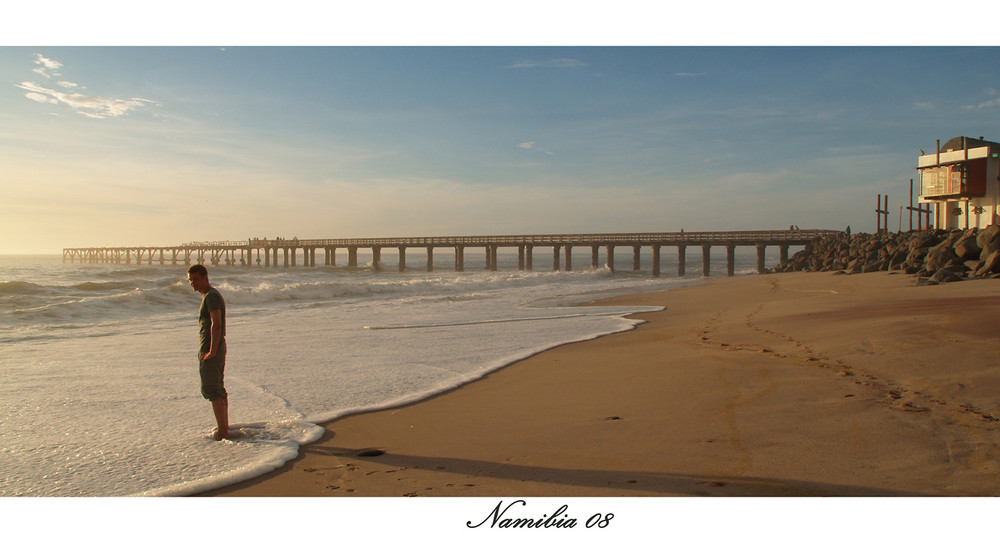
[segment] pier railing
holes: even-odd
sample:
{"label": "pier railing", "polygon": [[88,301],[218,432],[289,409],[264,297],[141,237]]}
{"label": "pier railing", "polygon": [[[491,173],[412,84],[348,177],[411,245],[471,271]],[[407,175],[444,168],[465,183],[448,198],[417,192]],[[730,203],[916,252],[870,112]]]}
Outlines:
{"label": "pier railing", "polygon": [[568,234],[399,237],[339,238],[313,239],[283,238],[267,239],[253,238],[243,241],[192,242],[174,246],[144,247],[139,246],[119,247],[68,248],[63,250],[63,262],[118,264],[190,264],[194,262],[216,265],[279,267],[279,253],[284,267],[297,267],[297,251],[303,251],[303,266],[316,266],[316,251],[322,249],[325,253],[324,265],[335,266],[337,249],[347,249],[349,266],[357,266],[357,252],[359,248],[370,249],[373,255],[372,267],[379,270],[381,250],[396,248],[399,252],[399,270],[405,270],[405,252],[407,248],[425,248],[427,252],[427,269],[433,269],[433,252],[435,248],[453,248],[455,252],[455,270],[464,270],[464,251],[468,248],[485,248],[488,269],[496,269],[496,252],[498,247],[518,247],[520,269],[532,269],[532,250],[537,247],[553,247],[553,270],[560,270],[560,252],[565,251],[565,270],[571,270],[571,256],[573,247],[589,247],[592,252],[592,267],[598,267],[598,253],[601,246],[607,250],[606,268],[614,270],[614,248],[624,246],[633,248],[633,269],[639,270],[640,249],[647,246],[653,250],[653,275],[659,275],[659,254],[662,247],[678,247],[678,275],[684,275],[685,254],[687,246],[702,246],[704,274],[708,275],[711,246],[726,246],[730,274],[733,274],[733,251],[736,246],[756,246],[758,253],[758,271],[763,271],[764,250],[769,246],[780,246],[782,263],[787,261],[788,248],[793,245],[807,245],[819,236],[838,233],[834,230],[807,229],[772,230],[699,232]]}
{"label": "pier railing", "polygon": [[325,246],[348,247],[352,246],[367,247],[396,247],[400,246],[419,247],[483,246],[489,244],[504,246],[530,245],[545,246],[573,244],[583,245],[615,243],[622,245],[640,244],[647,245],[658,243],[662,245],[695,244],[709,243],[721,245],[731,243],[752,245],[761,242],[772,244],[782,242],[807,243],[817,236],[834,232],[829,230],[777,230],[698,232],[566,234],[502,235],[406,237],[353,238],[254,240],[246,242],[230,242],[240,246],[263,247],[320,247]]}

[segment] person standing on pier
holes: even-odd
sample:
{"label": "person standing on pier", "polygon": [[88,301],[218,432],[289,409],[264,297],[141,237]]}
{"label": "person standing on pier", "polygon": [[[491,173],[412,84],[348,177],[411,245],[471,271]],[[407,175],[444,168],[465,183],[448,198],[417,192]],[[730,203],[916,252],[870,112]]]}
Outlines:
{"label": "person standing on pier", "polygon": [[189,268],[187,274],[192,289],[202,294],[202,300],[199,311],[200,337],[200,346],[198,354],[202,396],[211,402],[213,411],[217,424],[213,437],[217,440],[239,437],[239,432],[231,432],[229,427],[228,412],[228,394],[224,387],[224,377],[225,361],[227,350],[225,340],[226,329],[225,320],[225,302],[219,291],[210,285],[207,269],[203,265],[197,264]]}

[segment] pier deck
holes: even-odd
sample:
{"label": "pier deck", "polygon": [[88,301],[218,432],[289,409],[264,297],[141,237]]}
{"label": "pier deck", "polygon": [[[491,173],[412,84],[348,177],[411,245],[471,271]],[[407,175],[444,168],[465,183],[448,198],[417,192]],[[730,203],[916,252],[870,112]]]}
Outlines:
{"label": "pier deck", "polygon": [[753,246],[757,248],[757,270],[763,273],[765,249],[769,246],[779,246],[781,263],[787,262],[789,246],[806,246],[819,236],[838,233],[831,230],[791,230],[772,230],[711,232],[509,235],[312,239],[249,239],[245,241],[198,242],[174,246],[63,248],[63,261],[69,263],[190,265],[194,263],[213,265],[273,267],[286,267],[298,267],[298,251],[302,251],[302,266],[316,267],[316,253],[323,250],[325,266],[335,266],[337,249],[347,250],[348,259],[347,266],[357,267],[358,249],[370,249],[372,253],[372,268],[380,269],[382,249],[397,249],[399,256],[399,271],[405,270],[406,249],[421,248],[426,250],[428,271],[433,269],[434,249],[453,249],[455,253],[455,270],[464,271],[464,251],[470,247],[485,250],[487,269],[497,270],[497,250],[501,247],[516,247],[518,251],[518,269],[533,270],[533,250],[537,247],[552,247],[553,270],[560,271],[560,261],[565,260],[562,269],[572,270],[571,254],[575,247],[590,248],[592,267],[598,268],[601,249],[605,249],[605,268],[615,271],[614,253],[615,247],[633,247],[633,270],[639,270],[639,257],[643,247],[652,249],[653,276],[660,276],[660,253],[662,247],[676,247],[678,251],[678,275],[685,276],[686,248],[693,246],[702,247],[703,275],[709,276],[710,250],[715,246],[727,247],[728,274],[733,276],[735,246]]}

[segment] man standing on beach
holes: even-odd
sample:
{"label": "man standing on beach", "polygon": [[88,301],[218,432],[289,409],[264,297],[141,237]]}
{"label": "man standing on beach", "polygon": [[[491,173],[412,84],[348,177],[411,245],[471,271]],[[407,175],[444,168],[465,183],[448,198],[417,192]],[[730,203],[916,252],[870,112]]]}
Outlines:
{"label": "man standing on beach", "polygon": [[202,395],[211,402],[214,415],[218,426],[212,436],[217,440],[239,437],[230,433],[228,418],[228,396],[224,386],[224,374],[226,351],[225,335],[226,331],[225,320],[225,303],[220,293],[210,285],[207,269],[203,265],[197,264],[190,267],[187,273],[189,283],[194,290],[202,294],[202,300],[199,312],[200,336],[200,348],[198,354]]}

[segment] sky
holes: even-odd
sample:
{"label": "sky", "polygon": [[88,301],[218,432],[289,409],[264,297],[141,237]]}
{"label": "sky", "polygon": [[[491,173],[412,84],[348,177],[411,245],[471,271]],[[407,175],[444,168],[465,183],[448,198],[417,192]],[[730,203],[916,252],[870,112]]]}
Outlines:
{"label": "sky", "polygon": [[921,148],[933,153],[936,141],[962,135],[1000,141],[1000,50],[990,46],[874,46],[644,45],[522,46],[514,44],[406,45],[304,45],[296,39],[248,46],[242,38],[222,36],[197,46],[127,39],[80,47],[52,39],[5,44],[0,55],[0,254],[57,253],[68,247],[162,245],[259,237],[339,238],[344,237],[690,231],[818,228],[874,231],[876,194],[889,194],[890,227],[897,228]]}

